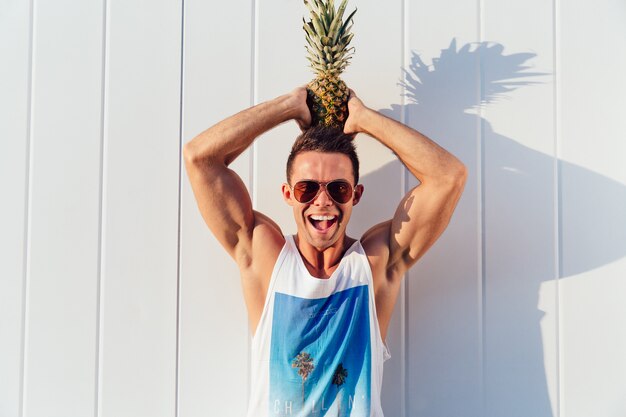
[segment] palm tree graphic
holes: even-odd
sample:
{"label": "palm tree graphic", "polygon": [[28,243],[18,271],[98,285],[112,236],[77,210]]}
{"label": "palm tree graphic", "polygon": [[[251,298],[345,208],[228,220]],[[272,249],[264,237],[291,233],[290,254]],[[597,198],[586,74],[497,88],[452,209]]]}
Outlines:
{"label": "palm tree graphic", "polygon": [[[340,386],[344,384],[347,378],[348,374],[348,373],[347,369],[343,367],[342,363],[340,363],[337,367],[333,375],[332,380],[332,384],[336,385],[338,391]],[[341,412],[341,401],[339,401],[338,410],[338,414],[336,415],[340,416]]]}
{"label": "palm tree graphic", "polygon": [[309,375],[314,369],[313,359],[310,354],[305,352],[302,352],[297,355],[292,364],[292,368],[298,368],[298,374],[302,379],[302,400],[303,408],[304,410],[305,394],[304,385]]}

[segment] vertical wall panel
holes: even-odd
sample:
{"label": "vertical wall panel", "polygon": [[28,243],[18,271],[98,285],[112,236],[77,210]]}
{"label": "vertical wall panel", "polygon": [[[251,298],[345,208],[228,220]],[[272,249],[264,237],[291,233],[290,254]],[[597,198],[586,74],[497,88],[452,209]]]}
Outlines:
{"label": "vertical wall panel", "polygon": [[[182,192],[180,318],[179,416],[244,416],[247,408],[246,393],[248,381],[248,330],[246,309],[243,301],[238,270],[235,263],[212,235],[201,217],[185,171]],[[215,19],[215,5],[205,1],[187,0],[185,4],[185,35],[183,140],[188,141],[211,125],[251,105],[253,13],[251,0],[241,0],[224,3],[219,8],[220,19]],[[244,152],[231,166],[247,184],[249,179],[250,152]]]}
{"label": "vertical wall panel", "polygon": [[[484,5],[484,40],[500,44],[482,55],[483,97],[495,99],[484,111],[483,142],[485,261],[485,291],[484,332],[486,416],[551,417],[557,413],[556,298],[554,281],[556,268],[555,249],[555,191],[553,68],[553,3],[544,1],[519,2],[485,0]],[[545,78],[536,74],[545,72]]]}
{"label": "vertical wall panel", "polygon": [[181,57],[181,1],[108,1],[107,71],[103,221],[103,249],[100,365],[100,415],[113,417],[134,416],[171,416],[175,415],[178,215],[180,75]]}
{"label": "vertical wall panel", "polygon": [[560,289],[561,293],[561,335],[562,417],[580,417],[592,415],[618,417],[626,415],[626,327],[621,320],[626,314],[623,296],[626,292],[626,202],[625,133],[626,85],[623,76],[626,71],[626,4],[619,0],[603,0],[592,5],[583,1],[560,1],[559,25],[561,44],[560,64],[562,79],[559,98],[561,111],[560,129],[562,133],[560,152],[562,256]]}
{"label": "vertical wall panel", "polygon": [[21,380],[23,314],[24,251],[25,239],[26,200],[28,192],[27,176],[28,164],[28,121],[30,58],[30,7],[29,2],[14,0],[4,4],[0,13],[0,55],[3,61],[11,65],[0,65],[0,190],[2,190],[2,202],[0,208],[0,376],[0,416],[17,416],[19,411]]}
{"label": "vertical wall panel", "polygon": [[[408,124],[426,135],[463,161],[469,172],[464,192],[448,227],[439,240],[411,271],[408,278],[407,393],[407,416],[416,417],[448,416],[483,417],[481,406],[481,334],[480,211],[479,118],[477,107],[479,100],[479,74],[480,46],[474,43],[478,38],[478,4],[474,1],[410,1],[406,21],[407,39],[404,83],[407,93],[405,110]],[[411,177],[408,185],[413,188],[418,182]]]}
{"label": "vertical wall panel", "polygon": [[23,416],[83,416],[93,414],[95,402],[96,364],[96,320],[99,232],[102,48],[102,2],[68,1],[54,3],[35,1],[30,176],[30,228],[28,262]]}
{"label": "vertical wall panel", "polygon": [[[262,102],[286,93],[297,87],[307,83],[313,76],[307,65],[305,55],[302,17],[307,16],[308,11],[302,2],[283,0],[259,0],[256,4],[257,9],[256,44],[257,52],[255,89],[257,102]],[[285,182],[285,165],[292,143],[300,132],[296,123],[291,121],[261,136],[255,145],[254,166],[254,180],[255,208],[268,215],[279,224],[285,234],[295,233],[296,229],[291,208],[282,199],[281,184]]]}

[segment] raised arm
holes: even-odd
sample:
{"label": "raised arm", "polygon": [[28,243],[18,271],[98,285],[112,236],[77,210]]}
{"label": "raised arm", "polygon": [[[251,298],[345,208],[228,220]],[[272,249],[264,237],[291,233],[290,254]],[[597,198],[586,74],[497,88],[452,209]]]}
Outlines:
{"label": "raised arm", "polygon": [[250,197],[242,180],[228,165],[254,142],[255,138],[279,124],[292,119],[297,121],[301,127],[306,127],[310,122],[310,114],[306,105],[306,89],[299,88],[288,94],[252,107],[222,121],[203,132],[185,145],[183,152],[187,171],[198,206],[204,220],[217,239],[243,270],[250,265],[252,257],[253,237],[259,233],[268,233],[282,237],[277,226],[268,218],[253,210]]}
{"label": "raised arm", "polygon": [[392,150],[415,177],[419,179],[420,184],[411,190],[404,196],[396,210],[393,219],[375,226],[364,234],[362,242],[372,261],[375,275],[384,276],[388,282],[399,281],[405,273],[433,244],[446,228],[463,191],[467,175],[467,169],[458,159],[421,133],[366,107],[353,93],[349,102],[349,117],[344,130],[350,134],[364,132],[375,138]]}

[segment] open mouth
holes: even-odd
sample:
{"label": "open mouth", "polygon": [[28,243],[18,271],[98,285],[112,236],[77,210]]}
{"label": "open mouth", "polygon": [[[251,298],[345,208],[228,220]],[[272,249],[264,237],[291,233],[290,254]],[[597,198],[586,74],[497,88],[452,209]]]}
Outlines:
{"label": "open mouth", "polygon": [[309,221],[315,229],[321,232],[326,232],[330,229],[337,223],[338,219],[337,215],[311,215],[307,217]]}

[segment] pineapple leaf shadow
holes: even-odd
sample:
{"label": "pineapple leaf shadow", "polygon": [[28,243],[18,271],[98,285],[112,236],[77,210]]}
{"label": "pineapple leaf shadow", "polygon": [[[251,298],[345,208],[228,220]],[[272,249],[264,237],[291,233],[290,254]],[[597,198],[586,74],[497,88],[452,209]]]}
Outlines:
{"label": "pineapple leaf shadow", "polygon": [[[470,172],[464,193],[448,228],[426,256],[417,263],[407,283],[408,322],[415,336],[408,335],[407,391],[418,390],[409,396],[408,408],[421,411],[415,416],[440,415],[463,415],[467,417],[494,417],[504,415],[554,416],[546,375],[541,324],[544,314],[539,296],[542,286],[553,282],[555,269],[565,279],[605,265],[626,256],[626,186],[599,173],[523,145],[521,138],[508,137],[495,131],[489,120],[491,105],[514,99],[513,91],[543,85],[551,73],[533,69],[532,61],[536,54],[527,52],[504,55],[504,45],[492,42],[466,44],[459,49],[455,39],[429,65],[414,51],[408,68],[403,69],[400,84],[405,92],[405,100],[380,111],[417,129],[463,160]],[[388,207],[390,201],[397,201],[397,189],[388,185],[399,177],[400,164],[394,160],[363,176],[367,193],[353,213],[354,230],[364,231],[374,219],[382,221],[394,214]],[[474,323],[467,317],[480,317],[481,306],[476,304],[477,253],[486,275],[484,294],[487,314],[484,318],[485,340],[476,339],[480,333],[470,326],[459,327],[459,323]],[[485,375],[486,408],[481,404],[477,368]],[[383,390],[384,408],[393,414],[395,393]],[[476,363],[476,350],[482,345],[485,350],[484,362]],[[409,174],[407,186],[417,186],[419,182]],[[547,136],[548,149],[553,149],[554,137]],[[475,235],[481,229],[483,233],[482,247]],[[499,316],[488,315],[493,309]],[[409,220],[405,211],[403,221]]]}

